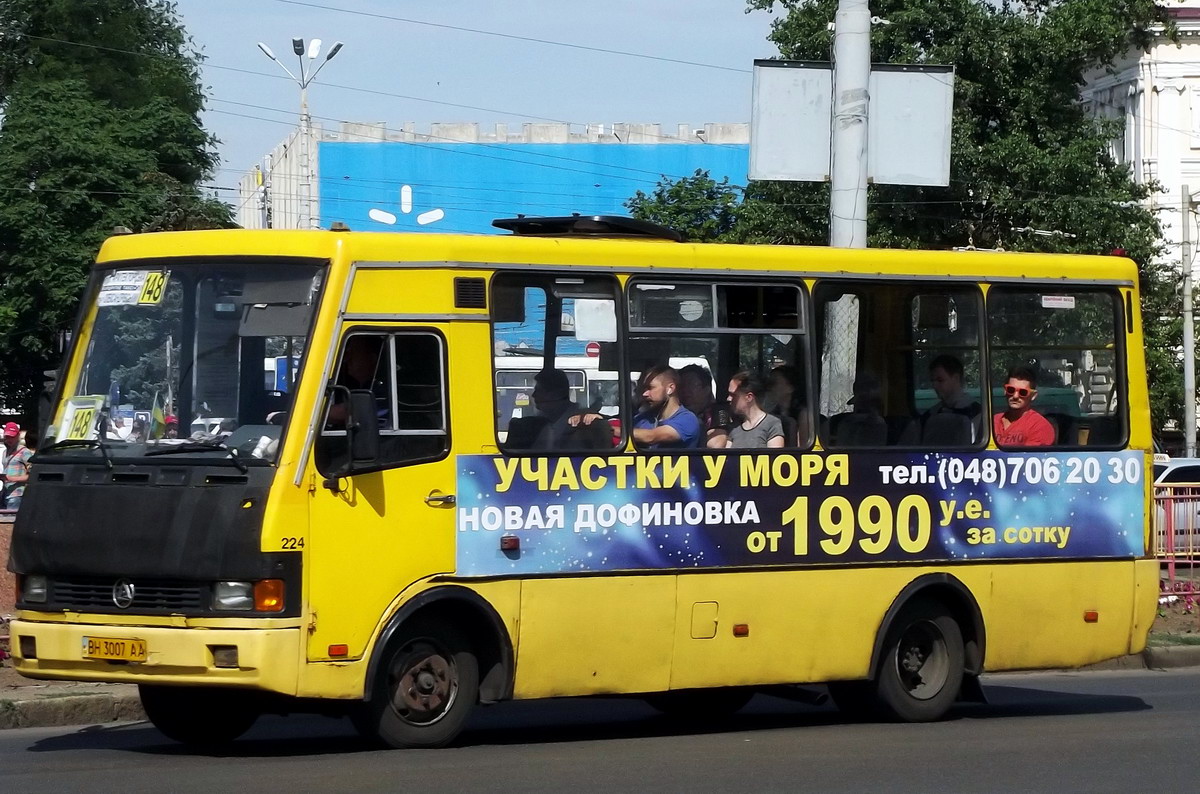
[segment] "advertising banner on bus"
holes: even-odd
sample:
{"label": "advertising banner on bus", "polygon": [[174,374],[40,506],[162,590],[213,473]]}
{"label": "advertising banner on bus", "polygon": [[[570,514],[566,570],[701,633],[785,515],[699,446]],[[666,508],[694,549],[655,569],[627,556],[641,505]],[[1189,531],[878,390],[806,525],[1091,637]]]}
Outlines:
{"label": "advertising banner on bus", "polygon": [[[457,463],[457,574],[465,576],[529,575],[618,571],[849,563],[1137,557],[1144,553],[1144,455],[1128,452],[942,454],[938,453],[660,454],[582,457],[462,456]],[[503,536],[516,536],[516,549],[501,549]]]}

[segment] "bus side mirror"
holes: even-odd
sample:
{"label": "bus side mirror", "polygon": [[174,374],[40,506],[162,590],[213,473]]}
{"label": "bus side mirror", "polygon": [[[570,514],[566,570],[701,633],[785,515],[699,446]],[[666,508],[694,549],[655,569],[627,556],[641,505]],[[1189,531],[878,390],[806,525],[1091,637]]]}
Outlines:
{"label": "bus side mirror", "polygon": [[370,390],[351,390],[350,395],[348,428],[351,468],[359,464],[371,464],[378,460],[380,451],[380,439],[375,394]]}

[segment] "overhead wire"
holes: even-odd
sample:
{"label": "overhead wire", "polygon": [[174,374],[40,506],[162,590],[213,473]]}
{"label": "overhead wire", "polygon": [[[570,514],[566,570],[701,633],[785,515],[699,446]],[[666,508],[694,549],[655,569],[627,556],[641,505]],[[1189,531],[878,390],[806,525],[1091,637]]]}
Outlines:
{"label": "overhead wire", "polygon": [[297,0],[275,0],[280,3],[353,15],[441,29],[544,45],[654,61],[740,73],[750,74],[751,70],[741,68],[703,62],[671,58],[642,53],[583,45],[540,38],[465,27],[344,8]]}

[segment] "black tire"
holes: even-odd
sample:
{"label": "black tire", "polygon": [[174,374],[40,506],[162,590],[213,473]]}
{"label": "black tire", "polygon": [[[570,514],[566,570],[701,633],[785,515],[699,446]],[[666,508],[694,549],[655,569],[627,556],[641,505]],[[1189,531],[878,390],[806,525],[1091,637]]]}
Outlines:
{"label": "black tire", "polygon": [[215,690],[210,688],[139,685],[139,695],[144,709],[151,723],[168,738],[181,743],[196,746],[219,746],[233,741],[249,730],[260,714],[260,710],[255,706],[252,693],[229,690]]}
{"label": "black tire", "polygon": [[905,605],[888,629],[875,683],[875,692],[880,705],[898,720],[909,722],[925,722],[940,719],[958,697],[964,676],[965,654],[961,629],[944,605],[931,599],[917,598]]}
{"label": "black tire", "polygon": [[364,737],[392,748],[434,748],[449,745],[462,730],[478,697],[478,663],[469,641],[454,627],[427,620],[419,620],[402,628],[385,653],[373,686],[372,696],[352,718],[354,725]]}
{"label": "black tire", "polygon": [[706,722],[729,717],[744,707],[754,695],[754,689],[728,687],[705,689],[676,690],[648,695],[644,698],[649,705],[672,718],[697,722]]}

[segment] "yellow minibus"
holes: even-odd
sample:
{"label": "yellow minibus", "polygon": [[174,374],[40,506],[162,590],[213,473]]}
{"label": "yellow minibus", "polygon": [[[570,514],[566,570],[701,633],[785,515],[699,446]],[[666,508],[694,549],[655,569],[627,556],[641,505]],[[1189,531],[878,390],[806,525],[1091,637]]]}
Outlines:
{"label": "yellow minibus", "polygon": [[[392,747],[437,747],[453,741],[474,707],[506,700],[591,695],[637,695],[666,712],[720,720],[765,687],[822,683],[842,710],[910,721],[937,720],[958,700],[980,697],[979,675],[994,670],[1075,667],[1142,650],[1155,611],[1159,569],[1147,552],[1152,448],[1136,265],[1121,257],[681,243],[672,231],[623,217],[570,217],[497,220],[508,235],[462,235],[240,230],[120,235],[105,242],[92,272],[49,428],[15,525],[9,569],[18,576],[18,613],[10,628],[17,669],[33,678],[136,683],[152,723],[179,742],[210,743],[236,739],[263,712],[347,713],[364,734]],[[130,441],[113,432],[115,405],[132,405],[153,415],[147,438]],[[591,380],[612,384],[597,406],[559,364],[584,354]],[[530,373],[516,413],[505,357],[515,350]],[[263,379],[263,360],[295,362],[287,389]],[[220,426],[175,433],[214,415]]]}

